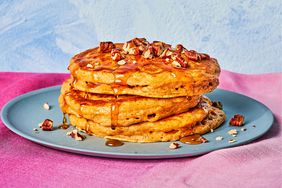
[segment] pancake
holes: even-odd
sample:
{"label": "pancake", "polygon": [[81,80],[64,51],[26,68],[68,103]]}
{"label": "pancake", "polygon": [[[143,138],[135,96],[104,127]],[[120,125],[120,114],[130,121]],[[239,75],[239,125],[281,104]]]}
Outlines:
{"label": "pancake", "polygon": [[[155,98],[167,98],[183,96],[195,96],[212,91],[217,87],[220,68],[216,59],[212,58],[205,54],[198,53],[194,51],[185,49],[184,47],[178,48],[173,48],[167,44],[159,42],[148,43],[144,38],[141,44],[136,43],[137,38],[132,40],[126,43],[101,43],[99,47],[87,50],[73,57],[68,67],[73,77],[73,87],[79,90],[99,94],[109,94],[136,95]],[[143,48],[143,51],[134,54],[129,51],[138,48]],[[125,48],[128,43],[131,48]],[[115,57],[119,57],[117,60]],[[149,53],[151,48],[151,53]]]}
{"label": "pancake", "polygon": [[195,134],[204,134],[208,132],[212,129],[215,129],[221,125],[224,121],[226,117],[223,111],[213,107],[209,107],[205,110],[199,107],[190,110],[187,112],[156,121],[157,122],[149,122],[141,123],[133,125],[126,127],[116,127],[113,131],[111,128],[98,125],[94,122],[78,116],[72,114],[68,114],[70,121],[70,123],[78,128],[78,129],[83,130],[90,134],[100,137],[115,139],[124,141],[135,142],[148,142],[171,141],[175,141],[185,136]]}
{"label": "pancake", "polygon": [[173,115],[182,113],[196,106],[200,100],[200,96],[183,97],[169,98],[163,98],[159,99],[136,96],[128,96],[122,95],[117,98],[112,95],[106,95],[86,93],[73,89],[70,84],[70,80],[68,80],[63,83],[60,96],[59,103],[64,113],[68,113],[70,112],[77,115],[93,121],[98,124],[109,127],[110,126],[126,126],[137,123],[149,121],[153,122],[166,117]]}

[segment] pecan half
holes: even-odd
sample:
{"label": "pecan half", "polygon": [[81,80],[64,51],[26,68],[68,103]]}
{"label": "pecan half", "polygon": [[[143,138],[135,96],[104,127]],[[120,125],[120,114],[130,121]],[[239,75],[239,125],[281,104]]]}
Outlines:
{"label": "pecan half", "polygon": [[122,54],[120,49],[112,49],[111,53],[111,57],[113,60],[118,61],[124,58],[123,54]]}
{"label": "pecan half", "polygon": [[100,52],[110,52],[114,47],[115,49],[115,46],[113,42],[107,41],[109,42],[100,42],[99,49]]}
{"label": "pecan half", "polygon": [[52,131],[53,129],[53,121],[49,119],[45,119],[44,121],[40,126],[40,128],[44,131]]}
{"label": "pecan half", "polygon": [[242,126],[244,123],[244,119],[245,119],[243,115],[238,114],[234,115],[231,119],[230,118],[229,125],[234,126]]}
{"label": "pecan half", "polygon": [[184,52],[185,56],[191,60],[195,61],[199,61],[201,57],[200,56],[196,51],[192,50],[185,50]]}

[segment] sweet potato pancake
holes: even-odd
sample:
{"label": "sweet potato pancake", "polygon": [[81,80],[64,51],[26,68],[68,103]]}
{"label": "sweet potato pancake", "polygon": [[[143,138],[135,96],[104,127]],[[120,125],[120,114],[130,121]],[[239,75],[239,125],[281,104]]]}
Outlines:
{"label": "sweet potato pancake", "polygon": [[222,110],[212,107],[210,100],[202,95],[214,90],[219,84],[220,67],[216,59],[202,53],[187,49],[180,44],[174,47],[163,42],[155,41],[151,43],[143,38],[136,38],[124,43],[101,42],[99,47],[87,50],[76,55],[71,59],[69,68],[71,75],[63,84],[59,101],[63,113],[68,115],[72,125],[89,134],[101,137],[133,142],[147,142],[170,141],[178,140],[185,136],[195,134],[203,134],[220,126],[225,119],[225,115]]}

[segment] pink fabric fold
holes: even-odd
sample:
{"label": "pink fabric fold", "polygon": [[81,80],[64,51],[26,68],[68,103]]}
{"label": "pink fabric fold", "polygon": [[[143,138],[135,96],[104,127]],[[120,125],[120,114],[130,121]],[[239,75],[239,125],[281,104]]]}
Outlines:
{"label": "pink fabric fold", "polygon": [[[100,158],[68,153],[52,149],[36,144],[16,135],[5,127],[1,120],[0,125],[0,187],[138,187],[157,187],[173,187],[177,188],[186,187],[267,187],[275,188],[282,187],[282,150],[281,143],[282,99],[282,73],[265,74],[257,75],[247,75],[223,71],[220,78],[220,88],[244,94],[264,103],[272,110],[275,116],[275,121],[273,126],[269,132],[259,139],[249,144],[233,148],[218,150],[201,156],[188,158],[155,160],[131,160]],[[8,73],[2,72],[0,75],[0,107],[13,98],[21,94],[40,88],[61,84],[68,76],[67,74],[46,74],[24,73]]]}

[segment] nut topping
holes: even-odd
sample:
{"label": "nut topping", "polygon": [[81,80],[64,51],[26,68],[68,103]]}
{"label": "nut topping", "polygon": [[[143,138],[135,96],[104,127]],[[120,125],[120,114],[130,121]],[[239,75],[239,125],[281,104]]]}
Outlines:
{"label": "nut topping", "polygon": [[210,59],[210,56],[207,54],[201,53],[199,54],[200,56],[200,60],[203,60]]}
{"label": "nut topping", "polygon": [[119,65],[125,65],[126,63],[126,61],[125,60],[121,60],[116,63]]}
{"label": "nut topping", "polygon": [[154,54],[153,49],[153,47],[152,46],[148,47],[148,48],[143,54],[144,58],[149,59],[153,58]]}
{"label": "nut topping", "polygon": [[167,49],[165,49],[160,56],[161,58],[165,58],[170,57],[173,53],[171,50]]}
{"label": "nut topping", "polygon": [[184,48],[183,45],[179,44],[177,44],[175,48],[175,50],[177,53],[181,53]]}
{"label": "nut topping", "polygon": [[183,68],[187,68],[188,67],[188,63],[186,62],[184,58],[182,58],[180,54],[174,54],[176,53],[172,54],[172,56],[171,56],[173,60],[178,62],[181,66]]}
{"label": "nut topping", "polygon": [[118,61],[124,58],[124,57],[119,49],[112,49],[111,54],[111,58],[116,61]]}
{"label": "nut topping", "polygon": [[105,53],[106,52],[110,52],[113,48],[114,50],[115,46],[114,43],[109,41],[110,42],[100,42],[99,49],[99,51]]}
{"label": "nut topping", "polygon": [[128,53],[131,54],[135,55],[139,55],[141,51],[140,51],[138,47],[132,47],[134,48],[129,48]]}
{"label": "nut topping", "polygon": [[125,43],[124,42],[123,49],[125,53],[129,53],[129,50],[137,46],[131,41],[129,41]]}
{"label": "nut topping", "polygon": [[181,68],[181,64],[176,61],[173,61],[172,64],[173,67],[177,68]]}
{"label": "nut topping", "polygon": [[155,56],[160,56],[163,52],[165,50],[164,43],[159,41],[154,41],[151,46],[153,47],[154,53],[157,55]]}
{"label": "nut topping", "polygon": [[67,133],[67,134],[65,135],[70,136],[75,139],[75,140],[80,141],[84,140],[86,137],[82,135],[78,132],[79,131],[75,129],[75,130],[72,131]]}
{"label": "nut topping", "polygon": [[135,38],[132,40],[135,45],[138,46],[145,46],[149,45],[149,42],[144,38]]}
{"label": "nut topping", "polygon": [[244,116],[239,114],[234,115],[231,119],[230,118],[229,125],[234,126],[242,126],[244,123]]}
{"label": "nut topping", "polygon": [[89,63],[85,66],[88,68],[93,68],[93,65]]}
{"label": "nut topping", "polygon": [[188,51],[189,50],[185,50],[184,53],[188,59],[189,58],[191,60],[195,61],[199,61],[200,60],[200,56],[196,51],[192,50]]}
{"label": "nut topping", "polygon": [[40,126],[40,128],[44,131],[52,131],[53,129],[53,121],[49,119],[45,119],[44,121]]}

